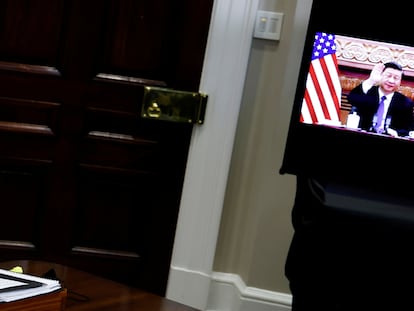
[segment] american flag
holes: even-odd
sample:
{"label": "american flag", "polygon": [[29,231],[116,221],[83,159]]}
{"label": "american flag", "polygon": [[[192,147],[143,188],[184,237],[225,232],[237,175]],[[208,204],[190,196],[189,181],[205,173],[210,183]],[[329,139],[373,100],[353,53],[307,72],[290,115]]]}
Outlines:
{"label": "american flag", "polygon": [[335,35],[324,33],[316,33],[313,48],[312,57],[306,83],[306,87],[301,112],[301,122],[307,123],[330,124],[339,122],[339,116],[341,101],[341,87],[338,72],[336,53]]}

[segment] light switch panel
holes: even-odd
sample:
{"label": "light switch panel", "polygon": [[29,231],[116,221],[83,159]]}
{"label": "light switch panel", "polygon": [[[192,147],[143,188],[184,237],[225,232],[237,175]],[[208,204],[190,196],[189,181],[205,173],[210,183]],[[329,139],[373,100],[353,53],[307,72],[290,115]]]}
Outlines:
{"label": "light switch panel", "polygon": [[256,20],[254,32],[254,38],[266,39],[271,40],[279,40],[281,32],[283,17],[283,13],[278,12],[266,11],[259,10],[256,16]]}

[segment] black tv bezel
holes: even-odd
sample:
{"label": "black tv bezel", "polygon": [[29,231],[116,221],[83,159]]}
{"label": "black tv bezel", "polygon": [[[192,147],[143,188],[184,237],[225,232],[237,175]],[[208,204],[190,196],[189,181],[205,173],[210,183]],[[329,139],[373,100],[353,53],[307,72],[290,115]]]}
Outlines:
{"label": "black tv bezel", "polygon": [[[308,124],[300,122],[300,113],[312,51],[315,33],[322,32],[337,34],[345,36],[410,46],[414,46],[414,36],[404,29],[410,29],[410,15],[407,10],[402,9],[395,12],[386,12],[376,2],[369,0],[362,3],[362,7],[346,4],[341,7],[332,7],[332,1],[324,0],[314,0],[312,6],[299,73],[283,161],[279,173],[315,177],[327,180],[337,180],[344,182],[361,183],[362,186],[370,185],[374,188],[380,187],[387,188],[386,183],[391,184],[390,188],[408,188],[403,179],[414,177],[414,141],[339,129],[335,127]],[[378,16],[385,16],[388,20],[382,24],[377,20]],[[390,24],[399,26],[389,28]],[[335,10],[335,14],[326,13]],[[378,171],[378,166],[382,166],[382,170]],[[410,158],[413,164],[410,165]]]}

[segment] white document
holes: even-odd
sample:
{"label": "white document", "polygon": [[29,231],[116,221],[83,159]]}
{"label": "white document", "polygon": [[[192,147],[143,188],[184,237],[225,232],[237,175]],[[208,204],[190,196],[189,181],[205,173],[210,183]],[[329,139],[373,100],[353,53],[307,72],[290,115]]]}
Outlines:
{"label": "white document", "polygon": [[61,288],[61,285],[59,281],[35,276],[23,273],[19,273],[13,272],[8,270],[0,269],[0,302],[9,302],[26,298],[48,293],[55,291]]}

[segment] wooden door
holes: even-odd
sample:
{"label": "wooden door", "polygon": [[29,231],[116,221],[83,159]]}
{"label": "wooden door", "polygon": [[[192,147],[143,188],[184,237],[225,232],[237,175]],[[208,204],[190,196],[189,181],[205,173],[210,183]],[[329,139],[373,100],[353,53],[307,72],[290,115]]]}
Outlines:
{"label": "wooden door", "polygon": [[0,198],[2,218],[0,229],[0,260],[23,259],[42,259],[66,264],[163,295],[166,287],[182,186],[192,125],[144,119],[140,117],[144,86],[158,86],[197,92],[199,84],[213,0],[86,0],[1,0],[0,5]]}

